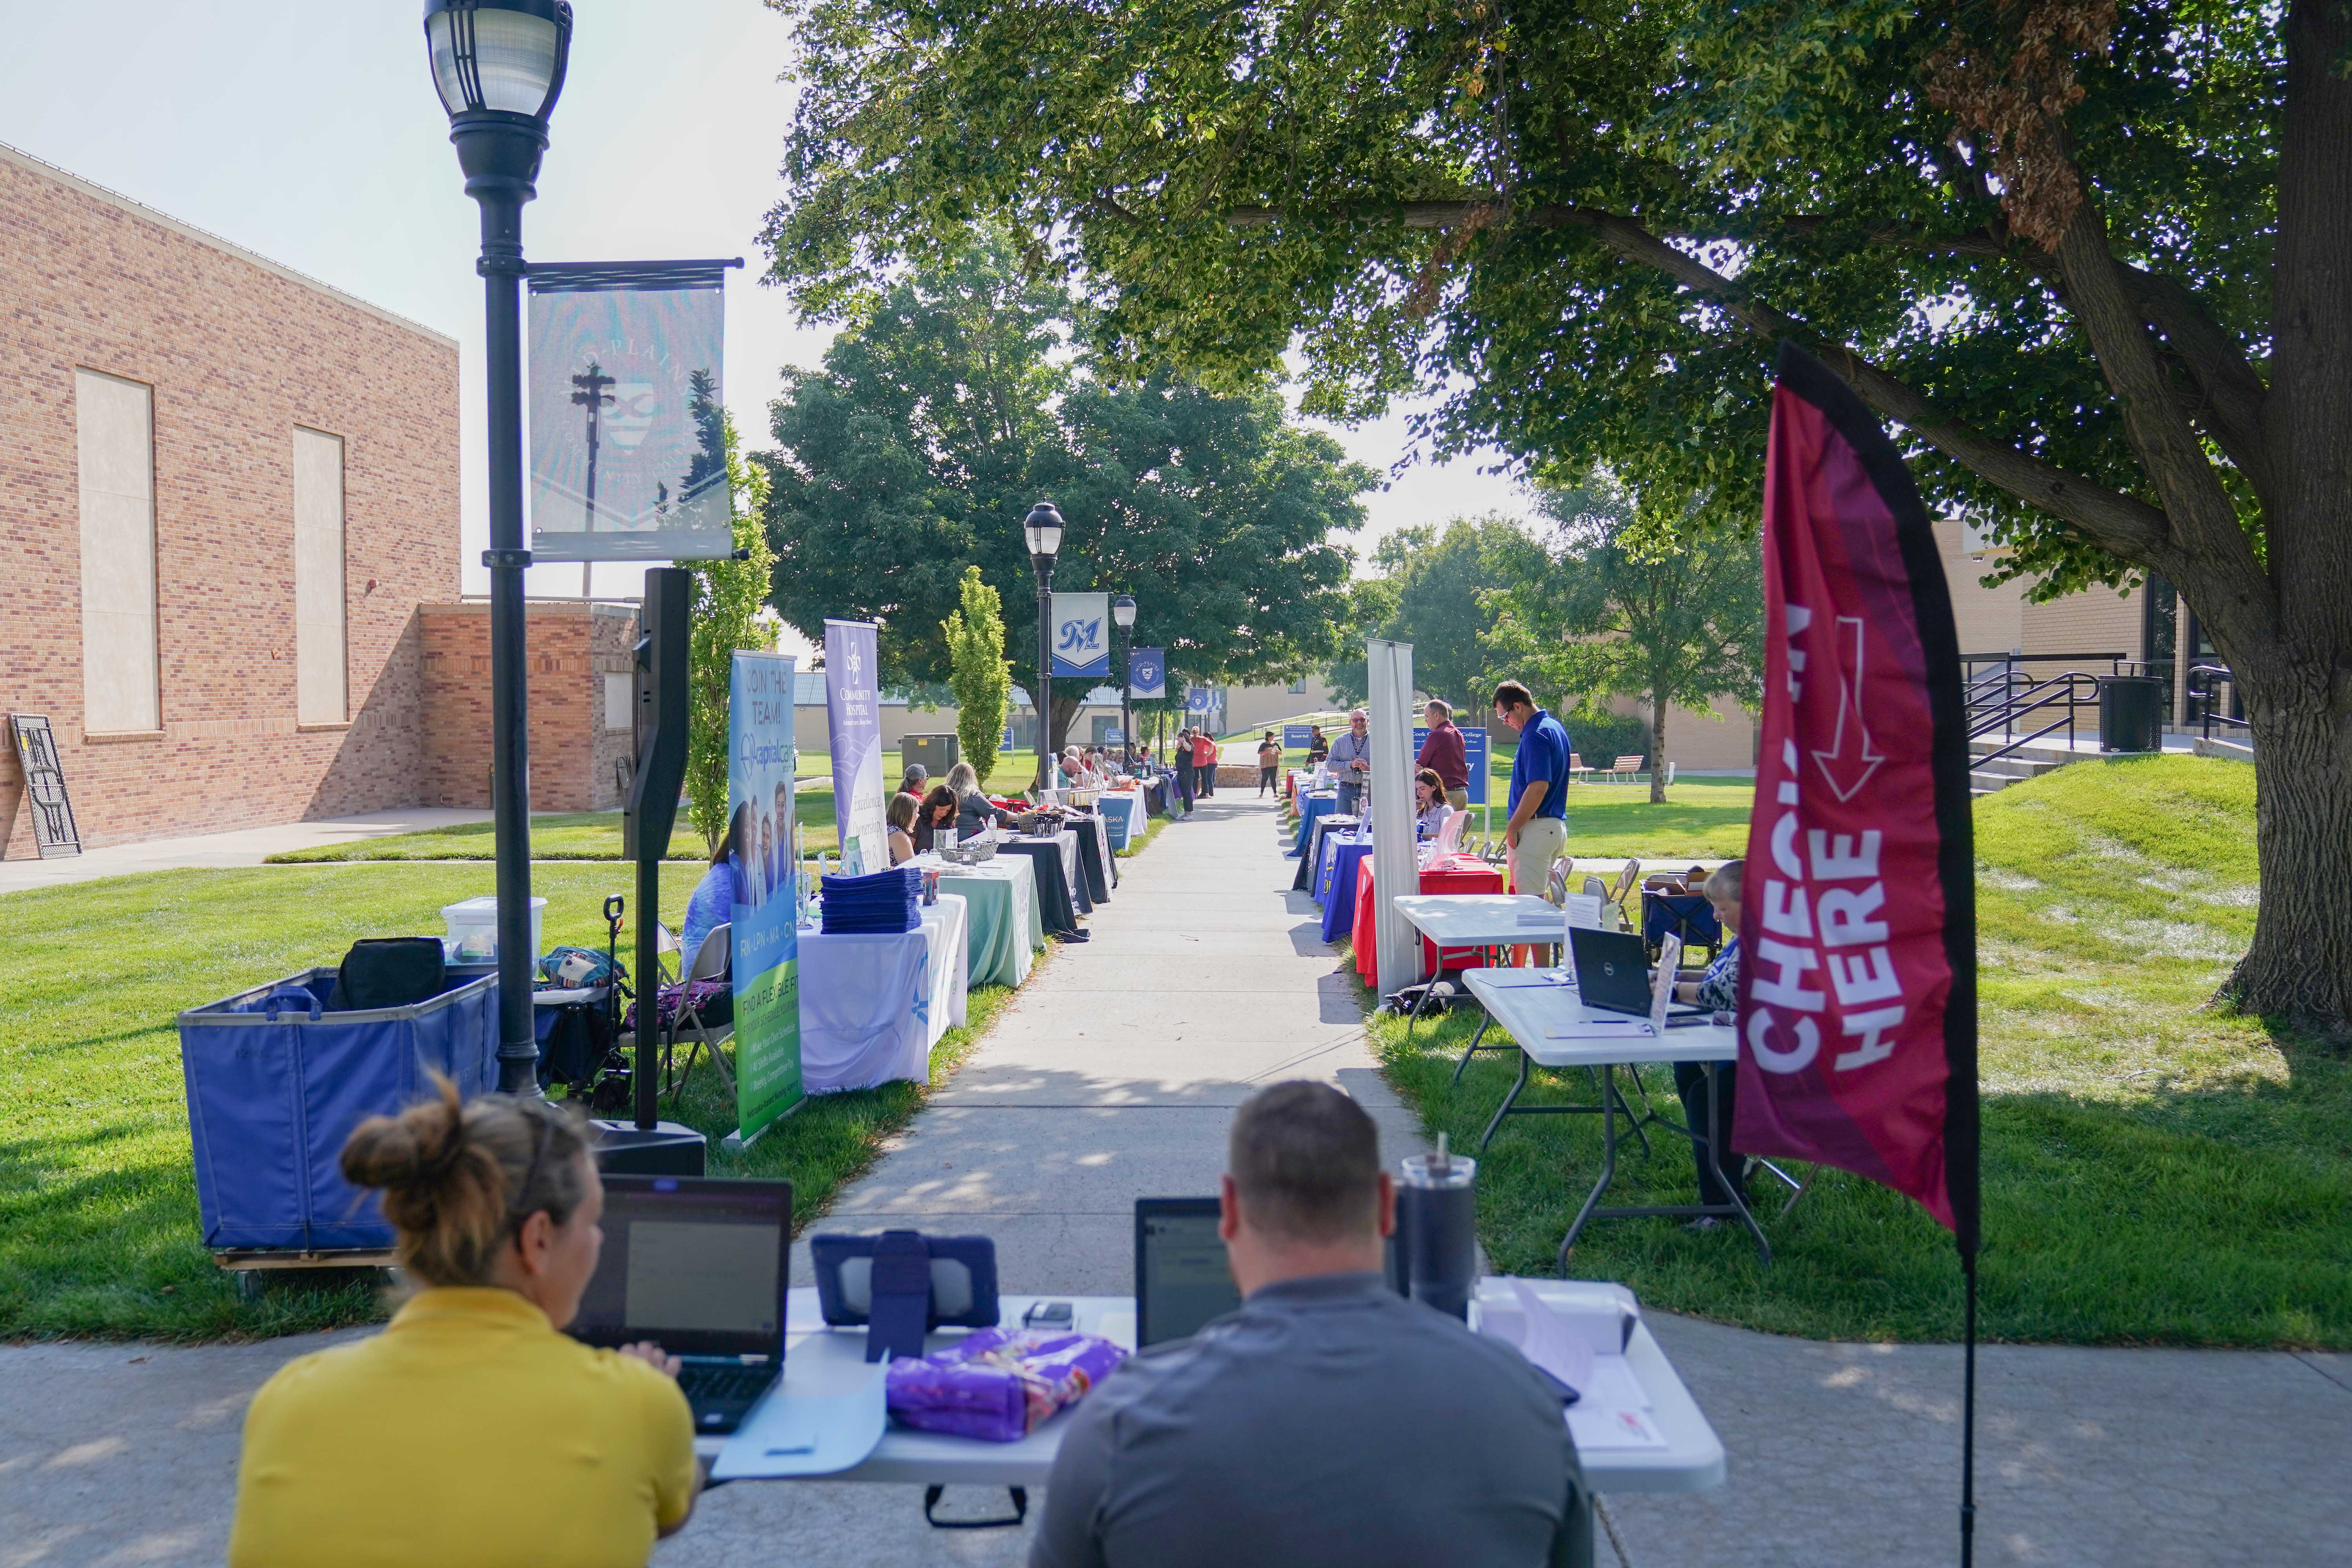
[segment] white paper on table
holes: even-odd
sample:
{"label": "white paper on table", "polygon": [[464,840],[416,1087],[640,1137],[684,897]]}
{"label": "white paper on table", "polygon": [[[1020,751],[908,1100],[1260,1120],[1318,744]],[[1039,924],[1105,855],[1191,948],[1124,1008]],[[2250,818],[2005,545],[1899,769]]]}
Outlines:
{"label": "white paper on table", "polygon": [[885,1363],[876,1363],[858,1384],[845,1393],[828,1395],[796,1394],[783,1380],[775,1384],[721,1450],[710,1471],[713,1479],[761,1479],[835,1474],[861,1463],[879,1444],[887,1426]]}
{"label": "white paper on table", "polygon": [[1601,930],[1603,901],[1598,895],[1569,894],[1565,904],[1567,927],[1573,929]]}
{"label": "white paper on table", "polygon": [[1509,1282],[1523,1314],[1518,1349],[1528,1361],[1555,1378],[1580,1402],[1593,1391],[1594,1347],[1586,1336],[1546,1304],[1523,1280],[1513,1279]]}
{"label": "white paper on table", "polygon": [[1669,1444],[1646,1414],[1640,1410],[1622,1407],[1598,1407],[1581,1403],[1566,1410],[1566,1424],[1579,1451],[1641,1449],[1664,1449]]}
{"label": "white paper on table", "polygon": [[1545,1028],[1543,1037],[1548,1040],[1651,1038],[1660,1034],[1660,1027],[1645,1018],[1626,1017],[1616,1019],[1596,1019],[1581,1020]]}
{"label": "white paper on table", "polygon": [[1669,934],[1663,939],[1659,962],[1653,983],[1654,988],[1651,1020],[1654,1031],[1664,1033],[1676,980],[1683,943],[1678,935]]}

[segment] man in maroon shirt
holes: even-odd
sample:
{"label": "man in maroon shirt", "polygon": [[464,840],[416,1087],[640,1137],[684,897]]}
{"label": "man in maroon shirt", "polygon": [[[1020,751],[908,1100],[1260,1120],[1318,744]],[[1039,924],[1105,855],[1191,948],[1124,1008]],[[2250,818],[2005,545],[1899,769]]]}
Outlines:
{"label": "man in maroon shirt", "polygon": [[1465,742],[1461,731],[1452,721],[1450,706],[1443,700],[1431,699],[1424,711],[1429,733],[1416,760],[1416,767],[1434,770],[1444,783],[1445,800],[1457,810],[1466,810],[1469,801]]}

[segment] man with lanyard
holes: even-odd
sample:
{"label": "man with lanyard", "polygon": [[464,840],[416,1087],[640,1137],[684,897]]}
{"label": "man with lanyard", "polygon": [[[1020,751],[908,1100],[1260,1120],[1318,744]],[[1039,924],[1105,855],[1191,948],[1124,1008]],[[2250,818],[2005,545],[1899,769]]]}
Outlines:
{"label": "man with lanyard", "polygon": [[1465,738],[1453,721],[1450,704],[1433,697],[1424,710],[1429,732],[1414,765],[1434,771],[1441,777],[1444,801],[1456,810],[1466,810],[1469,803]]}
{"label": "man with lanyard", "polygon": [[1570,740],[1564,729],[1551,714],[1535,705],[1528,689],[1514,679],[1497,685],[1492,701],[1496,718],[1520,735],[1510,780],[1506,836],[1514,892],[1549,897],[1550,871],[1565,847],[1565,790],[1569,776]]}
{"label": "man with lanyard", "polygon": [[1360,816],[1370,778],[1370,758],[1367,711],[1360,707],[1349,713],[1348,731],[1332,742],[1327,765],[1339,781],[1336,812],[1344,816]]}

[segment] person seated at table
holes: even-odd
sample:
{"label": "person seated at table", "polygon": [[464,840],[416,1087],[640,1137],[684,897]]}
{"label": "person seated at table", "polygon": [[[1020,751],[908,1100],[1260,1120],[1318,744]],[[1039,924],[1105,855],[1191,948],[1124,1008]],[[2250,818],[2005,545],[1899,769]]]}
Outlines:
{"label": "person seated at table", "polygon": [[1415,822],[1416,838],[1424,840],[1433,838],[1451,814],[1446,790],[1442,778],[1434,769],[1423,767],[1415,773]]}
{"label": "person seated at table", "polygon": [[1263,1090],[1234,1113],[1221,1189],[1220,1235],[1244,1305],[1188,1338],[1149,1348],[1121,1365],[1073,1409],[1052,1469],[1030,1568],[1214,1563],[1223,1568],[1425,1568],[1429,1564],[1591,1565],[1592,1543],[1585,1482],[1555,1388],[1514,1349],[1389,1289],[1382,1275],[1384,1240],[1395,1228],[1394,1194],[1372,1120],[1356,1101],[1328,1084],[1291,1080]]}
{"label": "person seated at table", "polygon": [[981,787],[976,770],[968,763],[959,762],[948,772],[944,786],[954,793],[959,805],[955,825],[960,838],[978,833],[991,826],[1012,827],[1016,824],[1013,816],[991,803]]}
{"label": "person seated at table", "polygon": [[905,768],[898,792],[915,796],[919,800],[927,792],[929,785],[928,769],[921,763],[911,763]]}
{"label": "person seated at table", "polygon": [[[1735,1111],[1735,1063],[1675,1063],[1675,1085],[1684,1108],[1686,1126],[1703,1136],[1707,1125],[1706,1083],[1710,1075],[1715,1081],[1717,1124],[1727,1149],[1716,1159],[1701,1142],[1692,1144],[1701,1203],[1724,1204],[1734,1188],[1744,1195],[1745,1157],[1727,1149]],[[1676,981],[1675,999],[1727,1015],[1736,1012],[1741,957],[1738,933],[1741,916],[1744,860],[1727,861],[1705,881],[1705,892],[1725,932],[1727,942],[1699,979]],[[1719,1215],[1702,1215],[1685,1224],[1687,1230],[1710,1231],[1725,1223]]]}
{"label": "person seated at table", "polygon": [[267,1382],[247,1410],[227,1562],[235,1568],[356,1562],[445,1565],[557,1563],[585,1568],[645,1565],[656,1542],[686,1525],[699,1485],[691,1413],[674,1379],[678,1363],[651,1342],[598,1351],[563,1335],[599,1259],[604,1195],[584,1121],[544,1101],[488,1095],[462,1106],[454,1085],[435,1074],[436,1096],[394,1117],[372,1117],[356,1127],[341,1152],[341,1173],[357,1187],[379,1189],[410,1294],[381,1333],[291,1360]]}
{"label": "person seated at table", "polygon": [[1283,749],[1273,730],[1265,732],[1256,752],[1260,771],[1259,795],[1263,796],[1270,791],[1277,792],[1277,775]]}
{"label": "person seated at table", "polygon": [[752,809],[748,802],[739,805],[727,831],[712,853],[708,868],[690,896],[679,938],[682,963],[688,964],[711,930],[732,921],[734,904],[750,902],[743,895],[740,868],[740,837]]}
{"label": "person seated at table", "polygon": [[918,854],[928,852],[933,848],[935,837],[940,830],[955,830],[961,805],[954,792],[945,783],[932,787],[920,802],[912,837]]}
{"label": "person seated at table", "polygon": [[921,804],[917,796],[901,791],[894,795],[886,811],[886,819],[888,825],[887,842],[890,863],[894,868],[912,858],[916,851],[911,833]]}

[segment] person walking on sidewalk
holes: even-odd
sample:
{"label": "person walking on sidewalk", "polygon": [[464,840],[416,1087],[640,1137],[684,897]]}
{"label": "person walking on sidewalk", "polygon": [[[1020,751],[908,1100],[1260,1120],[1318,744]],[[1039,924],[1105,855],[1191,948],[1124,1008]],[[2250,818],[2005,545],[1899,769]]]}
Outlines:
{"label": "person walking on sidewalk", "polygon": [[1520,735],[1510,780],[1506,833],[1513,891],[1549,898],[1549,872],[1565,847],[1565,801],[1570,743],[1565,730],[1552,715],[1536,705],[1528,687],[1516,680],[1504,680],[1494,689],[1493,707],[1496,718]]}
{"label": "person walking on sidewalk", "polygon": [[1450,703],[1433,698],[1424,710],[1429,733],[1416,760],[1416,767],[1433,770],[1442,781],[1444,800],[1455,810],[1466,810],[1469,801],[1466,742],[1461,730],[1454,723]]}
{"label": "person walking on sidewalk", "polygon": [[1262,797],[1271,790],[1278,794],[1276,779],[1283,750],[1272,730],[1267,730],[1257,749],[1257,759],[1260,770],[1259,796]]}

